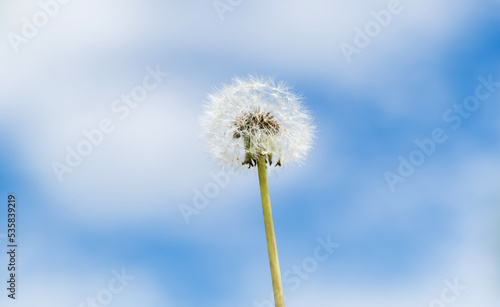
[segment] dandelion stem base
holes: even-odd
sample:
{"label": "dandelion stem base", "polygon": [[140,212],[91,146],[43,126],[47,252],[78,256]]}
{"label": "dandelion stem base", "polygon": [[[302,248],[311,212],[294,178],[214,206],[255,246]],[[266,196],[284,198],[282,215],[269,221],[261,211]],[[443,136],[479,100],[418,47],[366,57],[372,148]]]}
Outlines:
{"label": "dandelion stem base", "polygon": [[266,156],[262,156],[258,158],[258,170],[260,187],[263,211],[265,226],[267,243],[270,263],[271,272],[275,303],[275,307],[284,307],[284,300],[279,263],[274,230],[268,184],[267,175]]}

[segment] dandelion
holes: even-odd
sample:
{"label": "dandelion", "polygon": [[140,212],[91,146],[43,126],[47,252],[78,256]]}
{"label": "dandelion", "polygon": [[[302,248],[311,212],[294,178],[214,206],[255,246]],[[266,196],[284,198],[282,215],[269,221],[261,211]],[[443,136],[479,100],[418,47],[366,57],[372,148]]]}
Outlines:
{"label": "dandelion", "polygon": [[232,84],[223,86],[210,95],[201,121],[204,128],[204,136],[208,146],[208,150],[223,168],[243,171],[257,166],[258,171],[272,279],[276,307],[284,307],[284,302],[274,230],[267,178],[268,170],[302,163],[311,147],[314,133],[314,128],[310,114],[303,106],[302,98],[293,92],[291,88],[282,82],[276,83],[270,78],[250,76],[246,78],[234,78]]}

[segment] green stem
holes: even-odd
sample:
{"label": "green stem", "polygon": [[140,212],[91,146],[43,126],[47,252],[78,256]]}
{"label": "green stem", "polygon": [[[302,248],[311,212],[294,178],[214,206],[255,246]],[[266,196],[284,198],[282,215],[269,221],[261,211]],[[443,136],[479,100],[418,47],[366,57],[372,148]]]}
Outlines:
{"label": "green stem", "polygon": [[284,307],[284,301],[280,270],[276,243],[273,223],[267,176],[266,156],[261,156],[258,160],[258,170],[260,187],[263,211],[265,226],[267,242],[270,264],[273,288],[274,292],[275,304],[276,307]]}

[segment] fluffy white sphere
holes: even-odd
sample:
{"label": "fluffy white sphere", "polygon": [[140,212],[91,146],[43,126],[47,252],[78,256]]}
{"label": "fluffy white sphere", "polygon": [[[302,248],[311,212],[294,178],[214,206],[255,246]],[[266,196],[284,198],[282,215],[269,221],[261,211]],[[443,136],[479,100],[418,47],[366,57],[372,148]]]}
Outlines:
{"label": "fluffy white sphere", "polygon": [[265,156],[270,165],[283,166],[296,163],[301,163],[305,158],[312,145],[312,140],[314,136],[314,128],[311,115],[303,106],[302,98],[283,82],[276,83],[270,77],[259,77],[250,76],[246,78],[233,78],[232,84],[224,85],[209,95],[201,121],[204,129],[204,138],[208,146],[208,150],[217,160],[221,166],[235,170],[249,168],[255,166],[257,158]]}

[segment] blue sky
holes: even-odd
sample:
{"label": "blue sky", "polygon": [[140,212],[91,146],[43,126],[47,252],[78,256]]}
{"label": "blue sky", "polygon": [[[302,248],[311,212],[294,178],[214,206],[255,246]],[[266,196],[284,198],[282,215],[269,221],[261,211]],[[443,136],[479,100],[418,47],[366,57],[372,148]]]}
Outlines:
{"label": "blue sky", "polygon": [[[289,82],[303,95],[317,126],[317,139],[305,165],[271,174],[270,187],[281,268],[284,275],[313,258],[319,241],[328,239],[340,245],[305,278],[283,281],[287,306],[439,306],[455,279],[468,288],[453,300],[453,306],[498,306],[500,275],[499,185],[500,87],[496,87],[456,131],[442,118],[446,111],[474,94],[482,77],[500,81],[499,1],[434,2],[429,0],[399,2],[400,12],[348,62],[339,45],[354,42],[357,28],[363,29],[374,20],[372,13],[387,10],[392,1],[248,1],[238,3],[220,19],[212,1],[71,1],[58,9],[26,44],[13,45],[9,34],[23,35],[24,17],[30,20],[43,10],[37,1],[8,1],[0,3],[0,28],[5,39],[0,42],[0,191],[5,203],[9,192],[17,195],[20,239],[18,301],[7,300],[5,289],[0,290],[0,301],[8,306],[90,306],[86,299],[96,297],[101,306],[269,306],[271,284],[256,172],[228,175],[230,180],[187,225],[178,206],[192,205],[195,189],[203,191],[220,170],[205,152],[198,121],[207,93],[236,75],[270,75]],[[436,128],[442,128],[448,138],[392,192],[383,174],[398,171],[399,155],[407,159],[417,147],[414,140],[429,139]],[[82,130],[92,131],[108,118],[114,127],[77,166],[60,181],[53,169],[54,162],[65,163],[68,147],[75,149],[85,138]],[[113,102],[142,84],[149,68],[169,73],[124,119],[113,108]],[[106,300],[116,273],[124,270],[134,278]],[[4,247],[5,212],[1,210],[0,239]],[[8,263],[3,253],[0,262]]]}

